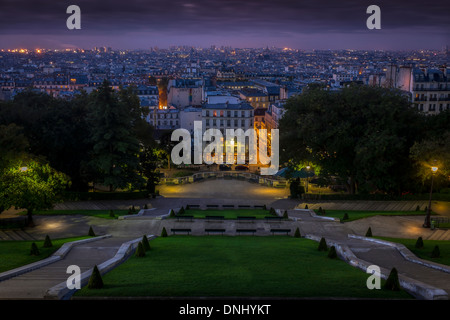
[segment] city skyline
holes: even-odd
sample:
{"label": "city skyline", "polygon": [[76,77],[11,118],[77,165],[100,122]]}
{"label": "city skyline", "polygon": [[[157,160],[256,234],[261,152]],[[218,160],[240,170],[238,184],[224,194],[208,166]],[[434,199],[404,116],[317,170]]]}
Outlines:
{"label": "city skyline", "polygon": [[[367,1],[349,1],[337,3],[328,0],[314,1],[244,1],[171,1],[164,3],[153,1],[116,1],[91,3],[84,0],[75,2],[63,1],[57,3],[23,0],[16,1],[2,0],[2,10],[0,14],[0,42],[2,48],[47,48],[52,49],[106,47],[117,49],[146,49],[153,47],[167,48],[176,45],[184,45],[196,47],[227,46],[238,48],[283,47],[304,50],[318,49],[391,50],[417,50],[424,49],[439,50],[448,45],[450,24],[446,15],[448,5],[443,1],[437,1],[427,5],[421,1],[403,1],[392,3],[383,0],[376,3],[381,9],[381,30],[368,30],[365,23],[370,14],[366,14],[367,7],[374,3]],[[81,30],[68,30],[66,26],[67,15],[66,10],[70,4],[77,4],[81,10]]]}

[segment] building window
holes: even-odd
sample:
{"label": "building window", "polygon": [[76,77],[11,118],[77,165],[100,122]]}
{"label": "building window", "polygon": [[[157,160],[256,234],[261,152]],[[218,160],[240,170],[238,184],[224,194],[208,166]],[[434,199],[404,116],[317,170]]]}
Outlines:
{"label": "building window", "polygon": [[213,112],[213,117],[217,117],[217,112],[215,109]]}

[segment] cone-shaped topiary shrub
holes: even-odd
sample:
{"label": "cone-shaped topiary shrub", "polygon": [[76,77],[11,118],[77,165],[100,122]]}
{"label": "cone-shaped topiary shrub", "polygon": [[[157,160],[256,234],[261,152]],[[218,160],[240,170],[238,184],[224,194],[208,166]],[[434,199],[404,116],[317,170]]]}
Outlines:
{"label": "cone-shaped topiary shrub", "polygon": [[145,203],[143,209],[148,209],[148,205],[146,204]]}
{"label": "cone-shaped topiary shrub", "polygon": [[328,250],[325,238],[322,237],[319,243],[318,250],[321,251],[326,251]]}
{"label": "cone-shaped topiary shrub", "polygon": [[324,208],[322,211],[322,215],[326,215],[326,210]]}
{"label": "cone-shaped topiary shrub", "polygon": [[435,246],[431,254],[431,258],[439,258],[440,256],[440,250],[438,245],[435,245]]}
{"label": "cone-shaped topiary shrub", "polygon": [[400,286],[397,269],[393,267],[385,283],[384,288],[387,290],[395,291],[399,291],[400,290]]}
{"label": "cone-shaped topiary shrub", "polygon": [[415,211],[420,211],[420,206],[418,204]]}
{"label": "cone-shaped topiary shrub", "polygon": [[272,215],[276,215],[276,212],[274,208],[272,207],[271,206],[269,213]]}
{"label": "cone-shaped topiary shrub", "polygon": [[287,212],[285,209],[283,216],[284,219],[288,219],[289,217]]}
{"label": "cone-shaped topiary shrub", "polygon": [[40,253],[38,248],[36,244],[33,242],[31,245],[30,255],[33,255],[38,256]]}
{"label": "cone-shaped topiary shrub", "polygon": [[424,245],[422,237],[419,237],[416,242],[415,245],[416,248],[423,248],[424,246]]}
{"label": "cone-shaped topiary shrub", "polygon": [[95,237],[96,236],[91,226],[89,229],[88,236],[92,236]]}
{"label": "cone-shaped topiary shrub", "polygon": [[369,227],[365,235],[367,237],[372,237],[372,232],[371,227]]}
{"label": "cone-shaped topiary shrub", "polygon": [[142,242],[144,250],[147,251],[151,250],[150,249],[150,245],[148,239],[146,235],[144,235],[141,242]]}
{"label": "cone-shaped topiary shrub", "polygon": [[114,219],[115,215],[114,213],[113,210],[109,210],[109,217],[113,217]]}
{"label": "cone-shaped topiary shrub", "polygon": [[145,250],[143,245],[142,242],[139,242],[136,250],[135,255],[137,257],[144,257],[145,255]]}
{"label": "cone-shaped topiary shrub", "polygon": [[98,269],[97,265],[95,265],[93,269],[93,271],[89,279],[88,286],[89,289],[100,289],[102,288],[104,284],[103,283],[102,277]]}
{"label": "cone-shaped topiary shrub", "polygon": [[185,210],[183,206],[182,206],[178,212],[178,215],[183,215],[185,212]]}
{"label": "cone-shaped topiary shrub", "polygon": [[348,220],[349,218],[348,213],[345,213],[342,220]]}
{"label": "cone-shaped topiary shrub", "polygon": [[427,212],[428,208],[429,207],[425,206],[424,211],[425,212]]}
{"label": "cone-shaped topiary shrub", "polygon": [[49,248],[52,247],[52,243],[50,238],[47,234],[46,237],[44,241],[43,247],[45,248]]}
{"label": "cone-shaped topiary shrub", "polygon": [[171,209],[169,216],[170,217],[172,218],[175,217],[175,213],[173,209]]}
{"label": "cone-shaped topiary shrub", "polygon": [[323,213],[323,211],[322,207],[319,207],[318,212],[316,212],[320,215],[324,214]]}
{"label": "cone-shaped topiary shrub", "polygon": [[295,233],[294,232],[294,237],[299,238],[301,237],[301,235],[298,227],[297,226]]}
{"label": "cone-shaped topiary shrub", "polygon": [[189,210],[190,209],[189,205],[186,205],[186,210]]}
{"label": "cone-shaped topiary shrub", "polygon": [[308,205],[306,203],[305,208],[306,209],[308,209]]}
{"label": "cone-shaped topiary shrub", "polygon": [[337,258],[337,254],[335,246],[331,246],[330,249],[329,253],[328,254],[328,258],[332,259],[336,259]]}
{"label": "cone-shaped topiary shrub", "polygon": [[267,208],[265,204],[263,206],[263,210],[267,210]]}
{"label": "cone-shaped topiary shrub", "polygon": [[168,235],[166,230],[164,226],[161,233],[161,237],[167,237]]}

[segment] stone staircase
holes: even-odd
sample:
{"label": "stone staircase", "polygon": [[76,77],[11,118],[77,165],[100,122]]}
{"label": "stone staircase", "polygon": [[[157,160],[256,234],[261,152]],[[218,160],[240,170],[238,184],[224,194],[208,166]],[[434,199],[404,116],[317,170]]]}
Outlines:
{"label": "stone staircase", "polygon": [[18,229],[16,230],[0,230],[0,241],[33,241],[38,240],[23,230]]}
{"label": "stone staircase", "polygon": [[450,229],[437,229],[425,240],[450,240]]}

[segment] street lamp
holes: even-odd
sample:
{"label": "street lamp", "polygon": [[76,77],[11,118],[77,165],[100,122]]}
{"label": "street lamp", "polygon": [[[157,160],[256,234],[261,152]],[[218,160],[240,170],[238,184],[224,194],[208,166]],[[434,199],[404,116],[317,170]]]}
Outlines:
{"label": "street lamp", "polygon": [[430,220],[431,210],[432,191],[433,187],[433,179],[435,174],[438,170],[438,167],[436,166],[432,166],[434,167],[431,167],[432,174],[431,181],[431,186],[430,190],[429,203],[427,208],[427,212],[425,220],[423,227],[428,228],[430,228],[431,224],[431,218]]}
{"label": "street lamp", "polygon": [[308,193],[309,181],[309,171],[311,167],[309,166],[310,165],[306,166],[307,171],[308,169],[306,180],[306,193]]}

